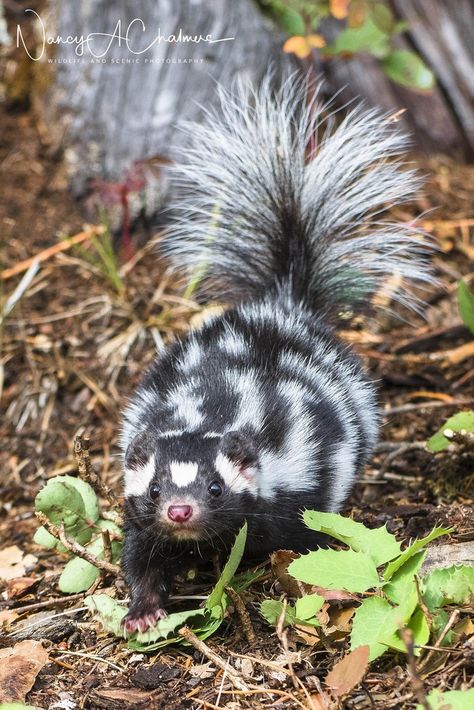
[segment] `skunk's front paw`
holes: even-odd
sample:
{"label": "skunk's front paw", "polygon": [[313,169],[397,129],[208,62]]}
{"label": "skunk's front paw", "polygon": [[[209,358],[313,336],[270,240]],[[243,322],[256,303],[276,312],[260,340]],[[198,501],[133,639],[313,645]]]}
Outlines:
{"label": "skunk's front paw", "polygon": [[143,610],[137,611],[133,607],[124,618],[122,621],[122,626],[126,634],[131,634],[137,632],[144,632],[149,628],[153,628],[159,620],[164,618],[168,615],[165,609],[159,607],[152,610]]}

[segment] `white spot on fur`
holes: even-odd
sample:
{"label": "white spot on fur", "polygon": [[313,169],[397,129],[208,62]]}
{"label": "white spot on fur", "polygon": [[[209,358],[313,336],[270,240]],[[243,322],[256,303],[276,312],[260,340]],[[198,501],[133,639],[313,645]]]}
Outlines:
{"label": "white spot on fur", "polygon": [[193,391],[194,381],[192,380],[174,389],[169,395],[167,399],[167,404],[176,410],[173,415],[183,421],[185,426],[190,430],[196,429],[203,423],[204,416],[200,408],[203,403],[203,397],[196,396]]}
{"label": "white spot on fur", "polygon": [[126,468],[124,472],[124,494],[126,497],[131,496],[140,496],[146,494],[151,481],[155,473],[155,458],[153,454],[145,465],[135,469],[130,468]]}
{"label": "white spot on fur", "polygon": [[216,469],[224,481],[226,485],[232,492],[237,493],[249,492],[254,495],[258,495],[257,469],[253,467],[249,467],[242,471],[239,466],[234,464],[229,458],[220,453],[216,457],[215,465]]}
{"label": "white spot on fur", "polygon": [[184,350],[184,352],[178,364],[180,371],[186,374],[197,368],[201,363],[203,354],[202,347],[194,340],[191,341]]}
{"label": "white spot on fur", "polygon": [[248,353],[248,345],[243,336],[228,328],[227,332],[218,339],[217,346],[227,354],[231,356],[240,356]]}
{"label": "white spot on fur", "polygon": [[300,383],[290,380],[279,382],[277,389],[287,403],[287,409],[289,414],[288,429],[283,447],[280,452],[263,451],[260,455],[261,475],[260,496],[271,500],[276,494],[277,490],[304,491],[316,488],[317,482],[317,454],[319,447],[318,443],[314,441],[314,422],[305,405],[306,390]]}
{"label": "white spot on fur", "polygon": [[198,464],[194,462],[180,462],[174,461],[170,463],[170,470],[173,483],[179,487],[184,487],[195,481],[198,471]]}

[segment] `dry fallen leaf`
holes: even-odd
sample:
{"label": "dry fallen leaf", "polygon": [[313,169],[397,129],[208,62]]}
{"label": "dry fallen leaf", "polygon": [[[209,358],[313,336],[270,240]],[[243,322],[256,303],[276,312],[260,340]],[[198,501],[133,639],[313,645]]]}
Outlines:
{"label": "dry fallen leaf", "polygon": [[369,646],[365,645],[359,647],[342,658],[333,668],[327,676],[325,682],[331,689],[334,695],[339,698],[345,695],[360,683],[366,672],[369,660]]}
{"label": "dry fallen leaf", "polygon": [[35,564],[38,559],[33,555],[29,554],[25,555],[19,547],[15,545],[0,550],[0,579],[7,581],[18,577],[22,577],[26,572],[26,568]]}
{"label": "dry fallen leaf", "polygon": [[10,648],[0,649],[0,703],[17,702],[24,702],[26,694],[30,691],[34,684],[37,676],[42,667],[49,661],[48,653],[39,641],[25,640]]}
{"label": "dry fallen leaf", "polygon": [[6,609],[7,610],[0,611],[0,629],[3,625],[8,626],[14,621],[18,618],[19,614],[15,611]]}
{"label": "dry fallen leaf", "polygon": [[13,599],[17,597],[22,596],[26,591],[30,589],[39,582],[39,578],[29,577],[16,577],[11,579],[7,580],[6,588],[7,594],[9,599]]}

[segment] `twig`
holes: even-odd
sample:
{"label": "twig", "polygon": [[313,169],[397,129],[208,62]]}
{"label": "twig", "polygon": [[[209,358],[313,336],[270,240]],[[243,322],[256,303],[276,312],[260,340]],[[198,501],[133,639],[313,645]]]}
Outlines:
{"label": "twig", "polygon": [[125,668],[118,665],[107,659],[101,657],[94,654],[90,654],[82,652],[74,651],[66,651],[62,649],[51,649],[50,652],[57,652],[63,655],[69,655],[81,657],[104,663],[108,665],[122,673],[125,671]]}
{"label": "twig", "polygon": [[120,571],[120,567],[105,560],[100,559],[88,551],[81,545],[74,540],[68,538],[65,532],[63,522],[60,527],[54,525],[41,511],[36,511],[36,516],[41,524],[73,554],[84,559],[99,569],[118,577]]}
{"label": "twig", "polygon": [[34,256],[20,262],[11,267],[0,272],[0,280],[6,280],[14,276],[24,272],[35,262],[42,263],[58,253],[68,250],[72,246],[76,245],[94,236],[98,236],[102,234],[105,229],[101,226],[92,226],[86,230],[49,247],[40,252]]}
{"label": "twig", "polygon": [[418,403],[411,403],[389,408],[384,409],[382,413],[385,418],[394,414],[402,413],[410,411],[416,411],[422,409],[444,408],[455,407],[461,407],[467,405],[471,405],[474,401],[473,397],[466,399],[459,399],[448,402],[441,402],[438,400],[429,401]]}
{"label": "twig", "polygon": [[239,594],[231,587],[226,587],[226,592],[228,593],[234,604],[241,621],[244,633],[248,644],[252,646],[257,643],[257,639],[249,614],[243,601]]}
{"label": "twig", "polygon": [[101,531],[102,536],[104,551],[104,558],[108,563],[112,562],[112,549],[111,545],[110,532],[106,528]]}
{"label": "twig", "polygon": [[407,668],[413,691],[419,703],[426,710],[430,710],[430,706],[427,700],[422,680],[420,678],[417,671],[414,650],[413,635],[410,629],[402,628],[400,631],[400,635],[406,646],[408,659],[407,664]]}
{"label": "twig", "polygon": [[107,499],[110,504],[117,510],[119,507],[116,495],[101,479],[94,469],[90,457],[90,439],[86,436],[77,435],[74,439],[74,455],[76,460],[79,476],[85,481],[90,484],[99,495]]}
{"label": "twig", "polygon": [[233,668],[217,654],[213,651],[200,639],[199,639],[189,627],[185,626],[180,629],[178,633],[207,658],[218,667],[222,670],[227,673],[228,678],[237,689],[245,691],[250,689]]}
{"label": "twig", "polygon": [[8,604],[7,608],[15,611],[19,613],[50,607],[58,604],[62,604],[73,601],[76,601],[84,597],[84,593],[79,593],[73,594],[67,596],[50,599],[44,601],[21,606],[14,606],[14,604],[18,604],[18,601],[13,601]]}
{"label": "twig", "polygon": [[423,672],[427,666],[430,660],[434,653],[438,650],[447,634],[452,627],[457,621],[459,617],[460,611],[457,609],[452,612],[452,613],[448,621],[440,635],[437,639],[432,649],[428,653],[422,664],[420,666],[420,671]]}
{"label": "twig", "polygon": [[394,460],[406,453],[413,450],[426,450],[426,442],[409,442],[400,444],[396,449],[392,451],[386,456],[381,465],[374,478],[376,480],[384,477]]}

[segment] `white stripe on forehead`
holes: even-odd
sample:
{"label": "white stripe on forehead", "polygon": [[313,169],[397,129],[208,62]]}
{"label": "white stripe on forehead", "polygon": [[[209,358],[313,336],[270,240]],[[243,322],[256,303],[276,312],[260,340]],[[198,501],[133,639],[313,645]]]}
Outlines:
{"label": "white stripe on forehead", "polygon": [[186,462],[172,461],[170,464],[170,471],[172,480],[175,485],[179,487],[184,487],[195,481],[198,471],[198,464],[194,462]]}
{"label": "white stripe on forehead", "polygon": [[155,458],[153,454],[144,465],[134,469],[130,468],[126,468],[124,472],[124,494],[126,497],[131,496],[136,496],[145,495],[155,472]]}
{"label": "white stripe on forehead", "polygon": [[249,467],[243,471],[227,457],[220,452],[215,459],[215,467],[227,486],[231,491],[236,493],[249,492],[254,495],[258,495],[257,471],[254,467]]}

